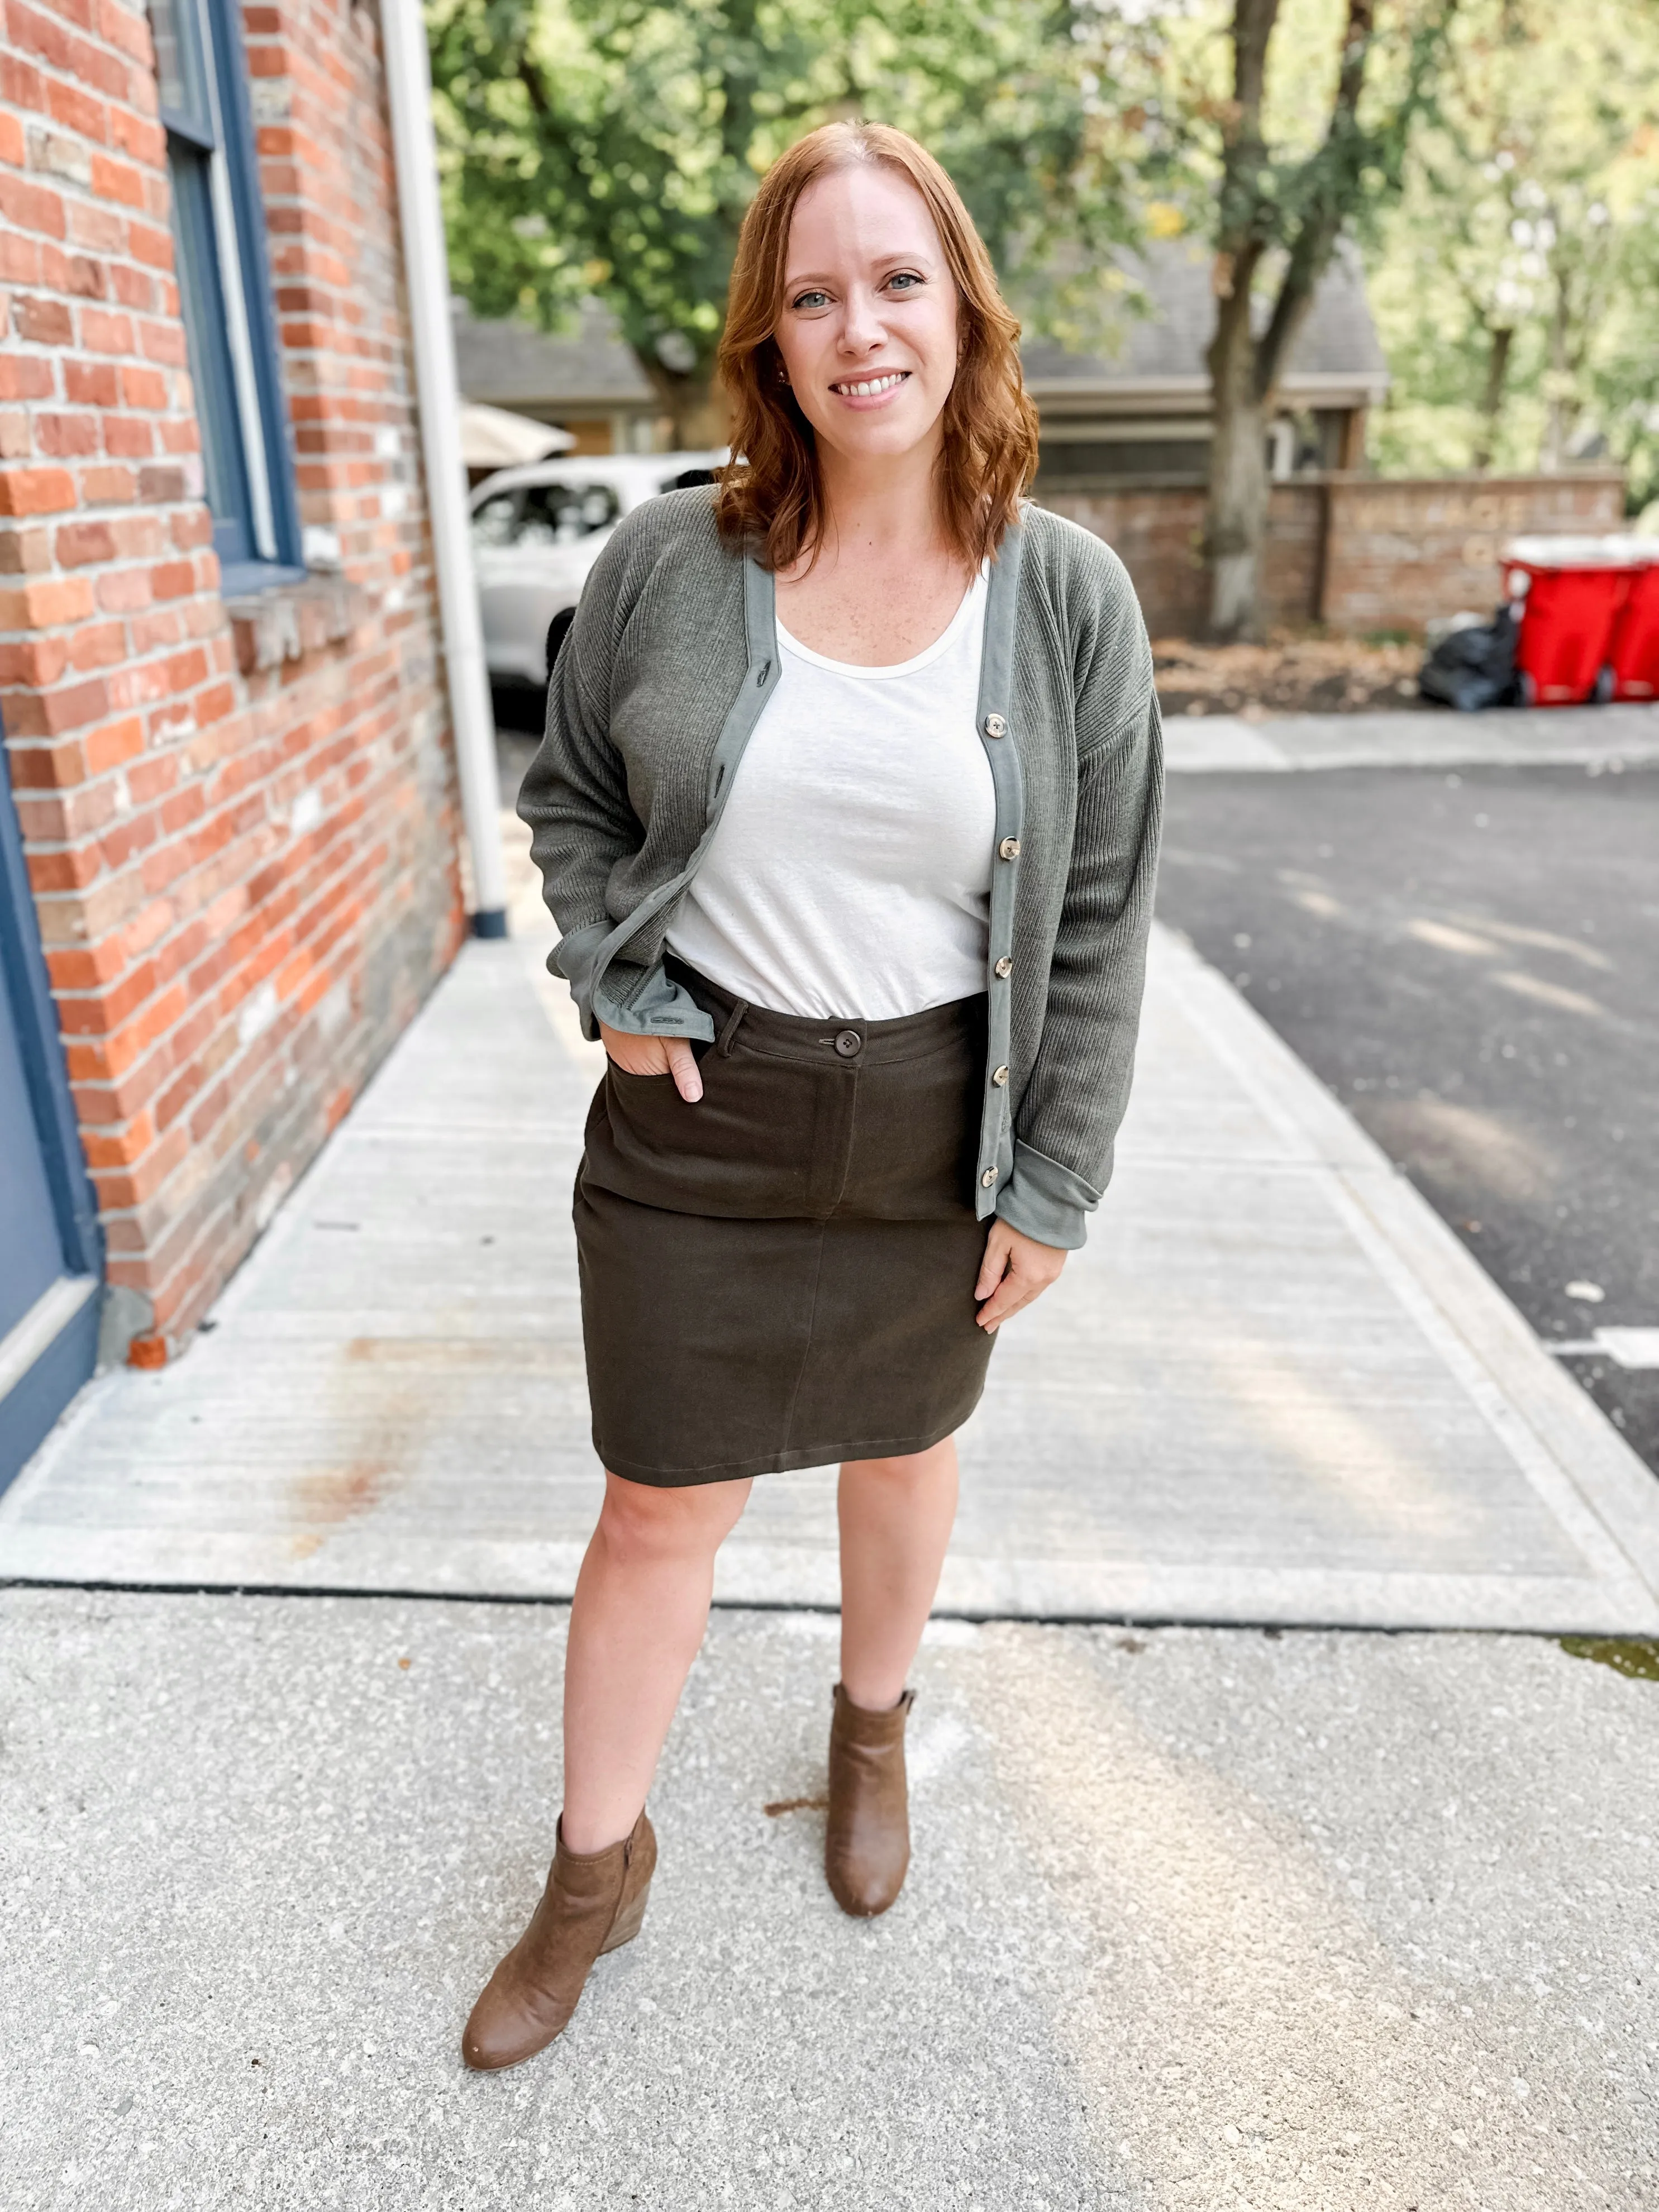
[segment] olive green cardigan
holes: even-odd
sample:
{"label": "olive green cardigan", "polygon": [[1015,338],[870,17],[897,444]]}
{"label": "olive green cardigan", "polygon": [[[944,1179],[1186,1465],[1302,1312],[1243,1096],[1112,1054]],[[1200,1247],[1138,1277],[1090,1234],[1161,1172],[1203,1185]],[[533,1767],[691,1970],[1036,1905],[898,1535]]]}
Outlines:
{"label": "olive green cardigan", "polygon": [[[977,719],[995,790],[995,843],[987,971],[989,1021],[977,1168],[977,1207],[1052,1246],[1077,1247],[1110,1174],[1113,1146],[1129,1091],[1152,911],[1162,794],[1161,729],[1146,629],[1126,570],[1102,541],[1066,520],[1029,505],[1006,536],[991,570]],[[708,1039],[710,1021],[664,971],[664,943],[675,908],[702,860],[779,665],[771,575],[720,540],[707,487],[653,498],[619,524],[589,577],[550,684],[545,734],[517,802],[562,939],[548,964],[568,980],[590,1037],[600,1020],[623,1032]]]}

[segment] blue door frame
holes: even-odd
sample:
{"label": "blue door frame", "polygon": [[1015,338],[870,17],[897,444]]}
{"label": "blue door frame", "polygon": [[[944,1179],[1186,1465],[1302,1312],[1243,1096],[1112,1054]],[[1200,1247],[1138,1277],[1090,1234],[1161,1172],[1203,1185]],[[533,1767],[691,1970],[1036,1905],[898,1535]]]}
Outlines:
{"label": "blue door frame", "polygon": [[0,1216],[6,1231],[0,1267],[0,1490],[16,1474],[94,1367],[97,1346],[102,1256],[95,1201],[81,1147],[5,761],[4,742],[0,741]]}

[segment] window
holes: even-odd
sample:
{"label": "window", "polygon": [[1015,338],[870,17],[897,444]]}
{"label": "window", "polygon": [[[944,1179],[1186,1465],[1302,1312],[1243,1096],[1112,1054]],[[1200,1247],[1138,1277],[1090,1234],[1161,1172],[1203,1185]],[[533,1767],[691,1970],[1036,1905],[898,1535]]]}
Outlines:
{"label": "window", "polygon": [[620,504],[616,491],[609,485],[552,483],[532,486],[525,495],[516,536],[517,543],[534,546],[568,545],[612,525],[620,516]]}
{"label": "window", "polygon": [[179,282],[204,454],[205,489],[227,596],[302,577],[298,519],[288,445],[236,0],[149,0],[161,119],[166,126]]}

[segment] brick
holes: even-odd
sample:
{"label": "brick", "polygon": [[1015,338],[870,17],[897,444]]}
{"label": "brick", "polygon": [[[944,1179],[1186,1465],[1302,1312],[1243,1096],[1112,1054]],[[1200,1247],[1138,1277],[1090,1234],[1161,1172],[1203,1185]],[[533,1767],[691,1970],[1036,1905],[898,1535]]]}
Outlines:
{"label": "brick", "polygon": [[109,143],[149,169],[160,170],[166,163],[166,132],[161,124],[148,114],[138,114],[122,106],[110,111]]}
{"label": "brick", "polygon": [[43,575],[20,587],[0,588],[0,629],[43,629],[82,620],[94,611],[94,592],[89,580]]}
{"label": "brick", "polygon": [[135,351],[134,325],[129,315],[88,307],[82,309],[80,342],[83,351],[97,354],[124,355]]}
{"label": "brick", "polygon": [[63,363],[65,398],[72,404],[106,408],[116,404],[119,397],[118,371],[113,363],[101,361],[88,362],[70,356]]}
{"label": "brick", "polygon": [[64,197],[60,191],[0,171],[0,222],[55,239],[63,239],[67,233]]}
{"label": "brick", "polygon": [[61,299],[25,295],[15,299],[12,305],[12,320],[16,337],[27,343],[56,346],[68,346],[74,341],[74,322],[70,307]]}
{"label": "brick", "polygon": [[30,574],[41,573],[51,567],[50,536],[46,527],[38,525],[9,527],[0,526],[0,574]]}
{"label": "brick", "polygon": [[155,428],[150,422],[112,412],[103,418],[102,433],[104,449],[112,456],[131,459],[147,459],[152,455],[155,443]]}
{"label": "brick", "polygon": [[51,279],[58,288],[77,297],[102,300],[109,291],[109,274],[103,262],[87,255],[71,255],[65,258],[61,270],[56,268],[56,248],[43,248],[43,276],[50,271]]}
{"label": "brick", "polygon": [[174,247],[171,232],[167,228],[144,222],[132,222],[128,226],[129,250],[136,262],[169,273],[174,266]]}
{"label": "brick", "polygon": [[139,330],[139,349],[149,359],[182,368],[187,365],[187,350],[183,327],[175,322],[145,321]]}
{"label": "brick", "polygon": [[146,501],[168,503],[183,500],[190,495],[184,469],[170,465],[156,465],[139,469],[137,478],[138,496]]}
{"label": "brick", "polygon": [[[58,527],[52,549],[58,563],[65,567],[74,567],[115,558],[117,550],[114,532],[106,520],[73,522]],[[63,504],[73,504],[72,498]]]}
{"label": "brick", "polygon": [[65,469],[16,469],[0,472],[0,515],[21,516],[67,509],[76,503],[74,479]]}
{"label": "brick", "polygon": [[92,191],[99,199],[142,210],[145,204],[144,173],[132,164],[115,160],[106,155],[94,153],[90,163],[90,184]]}
{"label": "brick", "polygon": [[62,414],[37,410],[33,422],[38,451],[44,456],[70,458],[94,453],[99,449],[99,423],[97,416],[88,414]]}
{"label": "brick", "polygon": [[100,39],[124,52],[146,72],[154,75],[154,58],[149,22],[143,10],[117,4],[117,0],[97,0],[91,17]]}
{"label": "brick", "polygon": [[38,356],[0,353],[0,401],[38,399],[52,396],[54,390],[53,363]]}
{"label": "brick", "polygon": [[31,638],[18,642],[0,642],[0,685],[17,684],[40,688],[57,683],[69,663],[69,647],[64,638]]}
{"label": "brick", "polygon": [[82,471],[82,489],[84,501],[90,505],[111,505],[129,503],[137,496],[137,479],[134,471],[118,464],[112,463],[103,466],[88,466]]}
{"label": "brick", "polygon": [[[129,408],[155,411],[168,405],[167,379],[161,371],[126,362],[118,370],[121,403]],[[110,400],[100,404],[113,404],[112,392]]]}
{"label": "brick", "polygon": [[109,135],[109,111],[106,103],[93,97],[79,85],[53,79],[47,86],[47,111],[54,121],[85,138],[103,143]]}
{"label": "brick", "polygon": [[110,702],[107,680],[98,677],[43,694],[40,703],[47,733],[54,735],[80,728],[106,713]]}
{"label": "brick", "polygon": [[143,270],[129,264],[124,261],[116,261],[112,264],[110,271],[112,294],[122,307],[146,314],[154,313],[160,304],[157,278]]}
{"label": "brick", "polygon": [[0,112],[0,162],[20,168],[26,160],[26,141],[22,125],[19,118]]}
{"label": "brick", "polygon": [[[36,286],[43,281],[41,242],[8,228],[0,227],[0,283],[21,286]],[[5,319],[4,308],[0,307],[0,328],[3,328]]]}

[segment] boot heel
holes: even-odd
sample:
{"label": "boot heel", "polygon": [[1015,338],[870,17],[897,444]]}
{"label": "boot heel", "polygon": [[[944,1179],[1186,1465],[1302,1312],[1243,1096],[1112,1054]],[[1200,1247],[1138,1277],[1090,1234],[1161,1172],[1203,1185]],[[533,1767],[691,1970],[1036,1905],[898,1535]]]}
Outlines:
{"label": "boot heel", "polygon": [[648,1890],[642,1891],[619,1912],[605,1941],[602,1946],[600,1955],[605,1955],[622,1947],[637,1936],[643,1921]]}

